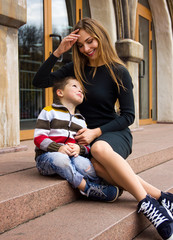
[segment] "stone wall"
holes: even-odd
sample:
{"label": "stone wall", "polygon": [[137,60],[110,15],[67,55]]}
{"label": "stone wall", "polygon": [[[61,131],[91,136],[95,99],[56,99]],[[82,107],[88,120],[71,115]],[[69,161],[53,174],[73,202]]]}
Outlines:
{"label": "stone wall", "polygon": [[18,48],[18,28],[26,22],[26,0],[0,0],[0,61],[1,65],[0,78],[0,117],[0,148],[8,147],[12,147],[16,146],[20,144],[20,138],[19,115],[19,85]]}

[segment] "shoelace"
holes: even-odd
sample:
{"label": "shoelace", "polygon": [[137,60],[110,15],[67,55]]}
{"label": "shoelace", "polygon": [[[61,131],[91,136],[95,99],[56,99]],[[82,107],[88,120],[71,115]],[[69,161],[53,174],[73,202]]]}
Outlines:
{"label": "shoelace", "polygon": [[169,199],[168,201],[165,197],[162,201],[162,205],[166,208],[169,209],[172,213],[173,211],[173,204]]}
{"label": "shoelace", "polygon": [[107,197],[105,193],[102,191],[102,188],[94,187],[96,186],[92,186],[88,189],[87,196],[89,196],[91,194],[93,196],[106,198]]}
{"label": "shoelace", "polygon": [[155,209],[157,208],[152,206],[154,205],[149,202],[143,202],[138,212],[142,211],[147,218],[151,221],[156,228],[162,223],[168,220],[170,220],[161,214],[163,213],[159,213],[159,210]]}

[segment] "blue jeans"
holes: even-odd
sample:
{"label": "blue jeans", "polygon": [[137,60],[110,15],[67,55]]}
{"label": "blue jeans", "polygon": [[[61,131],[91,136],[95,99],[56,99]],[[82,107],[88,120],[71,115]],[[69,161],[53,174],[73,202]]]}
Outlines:
{"label": "blue jeans", "polygon": [[77,188],[80,184],[83,178],[88,179],[95,182],[99,183],[99,177],[97,177],[93,166],[90,160],[87,158],[81,156],[75,157],[69,157],[68,155],[58,152],[46,152],[48,153],[44,153],[37,157],[36,162],[36,166],[41,175],[50,175],[57,174],[68,181],[75,188]]}

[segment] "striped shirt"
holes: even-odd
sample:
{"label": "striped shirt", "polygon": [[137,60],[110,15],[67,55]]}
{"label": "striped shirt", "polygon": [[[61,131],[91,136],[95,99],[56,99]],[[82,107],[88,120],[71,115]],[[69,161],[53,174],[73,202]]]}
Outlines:
{"label": "striped shirt", "polygon": [[73,115],[70,113],[68,109],[61,104],[55,104],[55,103],[51,105],[53,106],[48,106],[43,109],[40,113],[38,117],[34,134],[34,142],[36,146],[36,157],[41,154],[45,152],[51,152],[58,151],[60,147],[61,146],[68,143],[75,143],[79,145],[80,147],[80,155],[84,156],[88,154],[90,149],[90,145],[84,146],[83,146],[77,143],[74,137],[76,135],[77,131],[81,129],[82,128],[87,128],[86,123],[84,117],[78,112],[77,112]]}

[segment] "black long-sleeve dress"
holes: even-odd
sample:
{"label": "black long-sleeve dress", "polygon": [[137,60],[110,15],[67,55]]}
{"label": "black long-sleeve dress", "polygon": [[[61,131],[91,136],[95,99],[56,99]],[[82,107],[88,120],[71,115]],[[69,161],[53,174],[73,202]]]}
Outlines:
{"label": "black long-sleeve dress", "polygon": [[[105,65],[99,66],[93,79],[93,67],[87,66],[85,68],[85,78],[88,83],[84,83],[84,86],[87,91],[86,94],[86,98],[82,104],[77,107],[86,120],[88,128],[94,128],[101,127],[102,135],[94,141],[103,140],[110,144],[113,149],[124,158],[128,157],[132,150],[132,136],[128,127],[133,123],[135,117],[134,108],[133,87],[132,80],[128,71],[124,66],[117,64],[113,69],[116,77],[121,80],[125,89],[120,86],[120,92],[118,92],[118,88],[115,82],[110,75],[108,70]],[[33,80],[33,85],[37,87],[44,88],[53,86],[53,83],[59,79],[63,78],[67,76],[75,76],[74,71],[74,67],[72,62],[65,65],[61,68],[55,72],[51,72],[51,70],[55,64],[58,59],[52,54],[43,64],[38,71],[35,76]],[[119,100],[120,110],[120,114],[115,113],[115,103],[118,98]]]}

